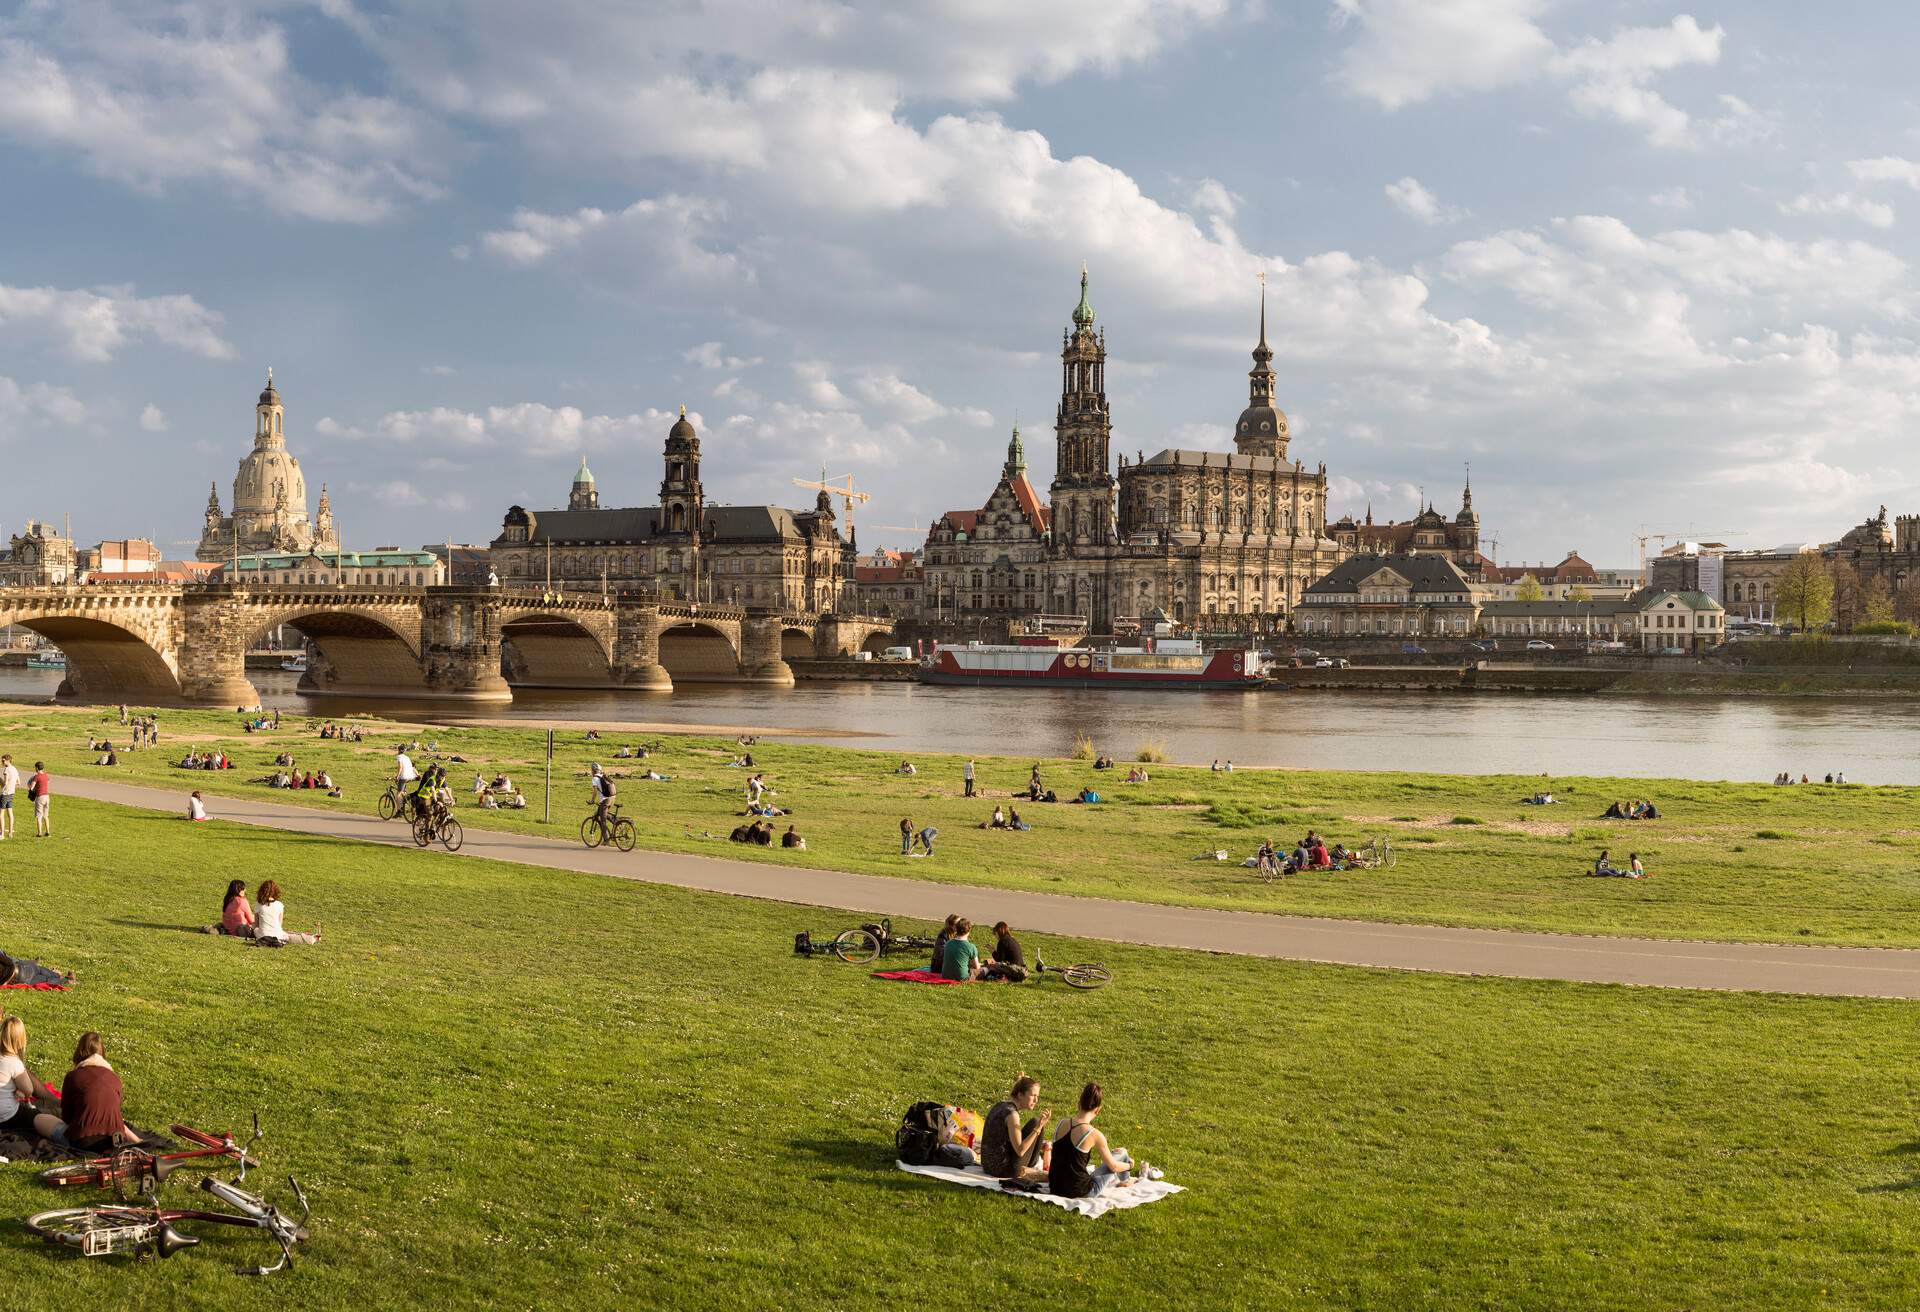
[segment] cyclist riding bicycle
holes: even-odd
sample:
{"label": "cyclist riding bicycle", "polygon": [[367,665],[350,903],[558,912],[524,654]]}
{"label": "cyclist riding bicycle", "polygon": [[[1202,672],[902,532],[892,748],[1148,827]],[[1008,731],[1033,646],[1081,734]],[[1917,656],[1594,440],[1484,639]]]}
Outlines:
{"label": "cyclist riding bicycle", "polygon": [[413,780],[411,789],[403,792],[403,804],[406,817],[411,820],[427,814],[434,796],[437,766],[431,766]]}
{"label": "cyclist riding bicycle", "polygon": [[608,813],[614,801],[617,791],[614,781],[603,772],[597,764],[592,767],[591,784],[595,806],[594,817],[604,829],[608,821]]}

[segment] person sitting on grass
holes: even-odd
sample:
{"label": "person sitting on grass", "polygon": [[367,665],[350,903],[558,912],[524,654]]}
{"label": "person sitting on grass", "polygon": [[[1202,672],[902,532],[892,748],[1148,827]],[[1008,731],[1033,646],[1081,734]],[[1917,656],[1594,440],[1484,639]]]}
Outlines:
{"label": "person sitting on grass", "polygon": [[1023,948],[1005,921],[999,921],[993,927],[996,939],[990,960],[983,972],[983,977],[1021,983],[1028,977]]}
{"label": "person sitting on grass", "polygon": [[207,932],[246,938],[254,937],[256,922],[254,910],[247,899],[245,881],[235,878],[229,884],[223,899],[221,918],[217,923],[209,927]]}
{"label": "person sitting on grass", "polygon": [[49,1091],[31,1073],[24,1061],[27,1044],[25,1020],[15,1014],[0,1020],[0,1135],[26,1136],[33,1131],[35,1122],[34,1102]]}
{"label": "person sitting on grass", "polygon": [[1591,873],[1596,876],[1605,877],[1623,877],[1628,873],[1612,865],[1609,851],[1603,849],[1596,859]]}
{"label": "person sitting on grass", "polygon": [[953,937],[955,927],[959,919],[958,914],[949,914],[935,937],[929,969],[932,973],[940,973],[944,966],[944,951],[946,943]]}
{"label": "person sitting on grass", "polygon": [[[1092,1124],[1104,1104],[1100,1085],[1090,1082],[1082,1089],[1076,1114],[1063,1123],[1052,1143],[1048,1174],[1050,1192],[1060,1197],[1077,1198],[1090,1197],[1107,1189],[1130,1187],[1134,1182],[1127,1153],[1112,1149],[1103,1133]],[[1144,1177],[1148,1168],[1142,1162],[1139,1174]]]}
{"label": "person sitting on grass", "polygon": [[1007,823],[1007,829],[1025,832],[1030,831],[1032,826],[1021,818],[1017,810],[1009,808]]}
{"label": "person sitting on grass", "polygon": [[917,776],[917,767],[909,760],[902,760],[895,774],[906,776]]}
{"label": "person sitting on grass", "polygon": [[751,825],[743,824],[734,828],[729,835],[729,841],[744,844],[751,842]]}
{"label": "person sitting on grass", "polygon": [[996,806],[989,821],[982,823],[980,827],[984,829],[1005,829],[1007,824],[1005,811],[1000,807]]}
{"label": "person sitting on grass", "polygon": [[517,791],[509,794],[503,805],[508,809],[525,809],[528,804],[525,796]]}
{"label": "person sitting on grass", "polygon": [[755,845],[764,846],[771,846],[773,839],[773,832],[771,824],[763,819],[753,825],[751,831],[751,840]]}
{"label": "person sitting on grass", "polygon": [[320,938],[320,926],[316,923],[315,930],[309,933],[287,931],[283,926],[284,908],[278,883],[270,879],[263,882],[258,889],[258,918],[255,931],[255,941],[263,945],[279,947],[290,943],[317,944]]}
{"label": "person sitting on grass", "polygon": [[1262,876],[1270,877],[1279,871],[1279,857],[1271,839],[1264,839],[1255,855],[1255,868]]}
{"label": "person sitting on grass", "polygon": [[798,834],[794,825],[790,825],[781,838],[781,845],[784,849],[801,850],[806,850],[806,840]]}
{"label": "person sitting on grass", "polygon": [[102,1041],[98,1033],[90,1031],[81,1035],[75,1048],[72,1069],[62,1081],[61,1115],[41,1114],[35,1117],[34,1128],[43,1138],[84,1153],[112,1152],[120,1143],[136,1141],[138,1137],[124,1122],[122,1110],[123,1085],[104,1057]]}
{"label": "person sitting on grass", "polygon": [[471,786],[473,795],[478,798],[490,791],[490,784],[482,772],[477,771]]}
{"label": "person sitting on grass", "polygon": [[1630,863],[1628,877],[1635,879],[1643,879],[1647,877],[1647,873],[1637,853],[1633,851],[1630,855]]}
{"label": "person sitting on grass", "polygon": [[478,795],[478,804],[481,809],[498,809],[498,804],[493,793],[489,790],[482,790]]}
{"label": "person sitting on grass", "polygon": [[959,982],[971,982],[981,978],[983,972],[977,946],[970,939],[971,921],[963,917],[955,922],[954,928],[943,949],[941,975],[946,979]]}
{"label": "person sitting on grass", "polygon": [[339,791],[328,772],[321,770],[316,777],[316,787],[328,791],[330,796],[339,796]]}
{"label": "person sitting on grass", "polygon": [[187,800],[185,818],[191,822],[204,821],[208,819],[202,794],[199,790],[194,790]]}
{"label": "person sitting on grass", "polygon": [[1083,787],[1073,801],[1083,804],[1098,804],[1101,800],[1099,794],[1090,788],[1091,787]]}
{"label": "person sitting on grass", "polygon": [[1143,768],[1136,765],[1130,769],[1124,781],[1129,784],[1150,782],[1149,772]]}
{"label": "person sitting on grass", "polygon": [[[638,777],[644,781],[667,781],[672,777],[663,775],[651,768]],[[517,805],[524,805],[523,801]]]}
{"label": "person sitting on grass", "polygon": [[1316,869],[1332,869],[1332,859],[1324,840],[1317,838],[1309,849],[1309,867]]}
{"label": "person sitting on grass", "polygon": [[981,1143],[981,1166],[985,1174],[1000,1179],[1023,1179],[1037,1182],[1046,1179],[1052,1146],[1045,1140],[1045,1132],[1051,1121],[1051,1110],[1043,1110],[1023,1123],[1020,1116],[1035,1109],[1039,1098],[1039,1083],[1023,1072],[1017,1076],[1007,1097],[993,1105],[985,1115]]}

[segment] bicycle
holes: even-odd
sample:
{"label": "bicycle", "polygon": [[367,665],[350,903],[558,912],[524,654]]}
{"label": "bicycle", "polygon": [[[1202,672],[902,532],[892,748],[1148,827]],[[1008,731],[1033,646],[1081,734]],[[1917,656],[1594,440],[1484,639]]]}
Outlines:
{"label": "bicycle", "polygon": [[390,820],[396,817],[408,818],[409,811],[414,810],[412,800],[415,794],[396,783],[390,783],[378,800],[376,805],[377,813],[382,820]]}
{"label": "bicycle", "polygon": [[411,825],[412,835],[416,846],[424,848],[437,838],[448,852],[458,851],[463,842],[464,834],[462,824],[443,806],[436,804],[424,814],[415,818]]}
{"label": "bicycle", "polygon": [[170,1127],[175,1135],[199,1146],[190,1150],[157,1153],[136,1146],[121,1149],[112,1154],[52,1167],[39,1172],[36,1177],[41,1183],[56,1187],[92,1186],[113,1188],[116,1199],[126,1201],[128,1183],[143,1180],[158,1173],[164,1175],[181,1163],[202,1159],[236,1158],[246,1165],[257,1165],[237,1143],[231,1133],[215,1136],[183,1124]]}
{"label": "bicycle", "polygon": [[1086,990],[1102,988],[1112,982],[1112,972],[1102,964],[1089,962],[1071,964],[1063,967],[1049,966],[1043,958],[1035,957],[1034,973],[1036,978],[1049,973],[1057,974],[1071,987]]}
{"label": "bicycle", "polygon": [[580,836],[583,844],[590,849],[610,842],[623,852],[631,852],[637,843],[637,832],[632,821],[619,815],[619,804],[613,803],[604,813],[597,811],[581,821]]}
{"label": "bicycle", "polygon": [[[932,937],[895,933],[889,917],[878,922],[843,931],[829,941],[817,942],[805,931],[795,935],[794,951],[798,955],[831,955],[848,964],[866,964],[884,956],[900,953],[930,951],[937,940]],[[1073,988],[1094,989],[1104,987],[1112,981],[1112,972],[1100,963],[1077,963],[1063,967],[1050,966],[1041,958],[1036,958],[1033,976],[1037,978],[1045,974],[1055,974]]]}
{"label": "bicycle", "polygon": [[[292,1246],[309,1238],[310,1203],[296,1178],[286,1177],[302,1212],[296,1221],[260,1196],[238,1187],[245,1182],[248,1159],[243,1150],[241,1169],[233,1184],[203,1176],[199,1187],[237,1211],[233,1212],[161,1208],[157,1191],[171,1173],[172,1165],[162,1162],[148,1180],[146,1207],[122,1204],[50,1210],[28,1217],[26,1227],[44,1241],[76,1249],[84,1258],[125,1254],[140,1258],[152,1256],[164,1258],[201,1241],[174,1228],[176,1222],[217,1224],[265,1231],[281,1248],[281,1258],[273,1264],[237,1267],[239,1275],[268,1276],[293,1264]],[[254,1135],[247,1148],[263,1137],[256,1114]]]}

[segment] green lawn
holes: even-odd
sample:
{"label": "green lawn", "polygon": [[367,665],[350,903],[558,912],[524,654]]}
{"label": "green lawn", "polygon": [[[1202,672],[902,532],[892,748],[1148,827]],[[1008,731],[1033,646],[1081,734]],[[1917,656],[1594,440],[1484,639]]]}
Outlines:
{"label": "green lawn", "polygon": [[[729,740],[670,736],[650,761],[670,782],[626,781],[621,797],[648,847],[1003,887],[1226,908],[1501,928],[1770,941],[1920,946],[1920,788],[1799,786],[1556,778],[1559,805],[1539,809],[1518,804],[1543,783],[1537,778],[1243,770],[1227,775],[1191,767],[1153,766],[1151,784],[1129,785],[1080,761],[1039,761],[1047,783],[1064,797],[1090,782],[1109,799],[1098,806],[1017,804],[1035,830],[1022,834],[977,829],[995,803],[1024,787],[1033,760],[1011,756],[979,760],[984,799],[962,799],[959,757],[918,756],[918,777],[897,776],[895,756],[765,738],[751,749],[810,846],[805,854],[724,845],[695,835],[728,833],[740,820],[746,771],[725,766],[737,749]],[[362,745],[318,740],[303,718],[288,718],[279,732],[240,734],[230,713],[163,712],[161,749],[129,754],[114,772],[94,767],[84,745],[89,730],[121,735],[95,711],[0,710],[0,748],[27,762],[41,755],[59,772],[140,782],[367,811],[390,773],[392,743],[415,734],[472,763],[451,766],[465,824],[571,836],[586,808],[585,763],[597,759],[621,773],[639,765],[612,759],[619,737],[588,743],[579,729],[563,732],[555,768],[554,826],[539,826],[544,734],[532,729],[404,729],[372,722]],[[1268,887],[1239,865],[1265,835],[1290,844],[1310,826],[1348,843],[1388,834],[1401,856],[1391,871],[1309,875]],[[284,750],[303,768],[325,767],[348,787],[339,803],[313,792],[278,794],[254,782]],[[505,768],[534,801],[528,812],[486,812],[467,804],[474,768]],[[1655,877],[1641,884],[1582,875],[1602,846],[1618,860],[1637,850]],[[185,772],[169,766],[193,742],[224,745],[241,764],[233,773]],[[901,859],[896,826],[903,815],[940,828],[937,858]],[[1598,820],[1609,799],[1652,796],[1667,817],[1649,824]],[[1216,848],[1231,853],[1227,864],[1192,859]]]}
{"label": "green lawn", "polygon": [[[1920,1240],[1920,1135],[1910,1074],[1920,1056],[1909,1004],[1708,994],[1424,976],[1030,939],[1047,956],[1099,955],[1119,977],[1105,993],[1077,994],[1053,984],[930,989],[872,981],[860,968],[790,956],[791,933],[843,924],[835,913],[123,810],[66,799],[56,840],[0,844],[6,912],[0,947],[79,968],[77,992],[0,995],[29,1019],[35,1068],[56,1077],[77,1031],[102,1030],[139,1122],[236,1126],[262,1108],[271,1172],[297,1172],[316,1201],[314,1238],[293,1275],[249,1284],[227,1268],[259,1254],[241,1238],[217,1239],[158,1268],[65,1258],[0,1225],[0,1270],[15,1306],[897,1308],[936,1297],[992,1306],[1234,1308],[1913,1306],[1920,1278],[1905,1257]],[[1191,1192],[1091,1223],[1044,1206],[924,1183],[891,1169],[891,1131],[908,1102],[934,1095],[982,1108],[1024,1067],[1058,1110],[1090,1075],[1109,1089],[1108,1131]],[[324,944],[269,953],[198,933],[229,876],[281,879],[294,927],[325,922]],[[24,1166],[0,1167],[0,1217],[56,1205]]]}

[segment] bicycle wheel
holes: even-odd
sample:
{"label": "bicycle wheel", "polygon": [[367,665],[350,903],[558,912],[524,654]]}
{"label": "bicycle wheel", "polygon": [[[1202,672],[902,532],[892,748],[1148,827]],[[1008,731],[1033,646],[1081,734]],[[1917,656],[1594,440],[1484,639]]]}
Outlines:
{"label": "bicycle wheel", "polygon": [[845,930],[834,939],[832,946],[833,953],[842,961],[855,964],[871,962],[877,959],[880,953],[880,940],[870,931],[862,928]]}
{"label": "bicycle wheel", "polygon": [[637,844],[637,833],[632,821],[623,817],[614,823],[611,839],[621,852],[631,852]]}
{"label": "bicycle wheel", "polygon": [[426,817],[418,817],[411,824],[411,834],[416,846],[424,848],[430,844],[433,838],[433,825],[430,819]]}
{"label": "bicycle wheel", "polygon": [[377,805],[377,811],[379,816],[383,821],[392,819],[396,813],[396,802],[395,795],[389,791],[382,794]]}
{"label": "bicycle wheel", "polygon": [[590,816],[582,821],[580,828],[580,835],[585,847],[594,848],[600,845],[605,836],[601,830],[596,817]]}
{"label": "bicycle wheel", "polygon": [[31,1215],[25,1223],[30,1232],[51,1243],[57,1243],[77,1249],[85,1256],[102,1256],[114,1253],[134,1253],[154,1243],[160,1227],[152,1211],[128,1207],[98,1206],[54,1210]]}
{"label": "bicycle wheel", "polygon": [[41,1183],[57,1187],[85,1186],[99,1184],[103,1185],[108,1182],[109,1168],[88,1163],[73,1163],[49,1168],[38,1173],[36,1177]]}
{"label": "bicycle wheel", "polygon": [[1109,969],[1097,963],[1077,963],[1060,969],[1061,978],[1069,985],[1079,989],[1096,989],[1104,987],[1112,981],[1112,974]]}
{"label": "bicycle wheel", "polygon": [[438,829],[438,838],[445,848],[450,852],[459,850],[463,842],[463,829],[459,821],[449,816],[441,822]]}

